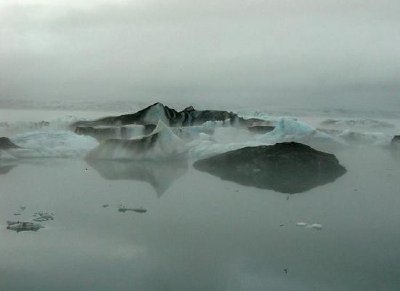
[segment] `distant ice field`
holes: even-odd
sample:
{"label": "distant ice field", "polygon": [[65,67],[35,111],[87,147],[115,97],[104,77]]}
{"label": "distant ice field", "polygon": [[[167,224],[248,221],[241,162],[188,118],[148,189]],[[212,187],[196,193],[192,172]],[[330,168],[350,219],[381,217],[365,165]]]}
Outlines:
{"label": "distant ice field", "polygon": [[[146,155],[146,159],[168,158],[168,154],[174,151],[172,147],[178,145],[181,151],[184,143],[190,159],[195,160],[242,147],[293,141],[304,143],[322,150],[333,151],[339,148],[349,146],[369,146],[388,147],[394,135],[400,134],[400,119],[395,118],[393,113],[385,118],[371,117],[371,112],[365,112],[365,117],[361,117],[360,112],[350,111],[340,111],[336,117],[333,111],[300,110],[296,112],[292,110],[265,111],[255,110],[239,110],[234,112],[243,117],[263,119],[275,127],[274,131],[263,134],[251,134],[245,130],[224,126],[219,122],[208,122],[198,127],[183,128],[185,135],[192,137],[191,141],[179,142],[179,138],[172,137],[178,132],[163,129],[163,144],[154,156]],[[18,158],[58,157],[63,158],[72,158],[83,157],[99,144],[94,138],[75,134],[69,130],[70,124],[78,120],[90,120],[106,116],[124,114],[131,111],[101,111],[79,110],[72,111],[56,110],[0,109],[0,136],[7,136],[15,143],[23,148],[3,154],[2,158]],[[112,157],[137,158],[126,154],[117,154],[113,153]],[[132,138],[138,138],[137,130],[132,130]],[[206,130],[213,130],[212,134],[201,133]],[[170,144],[168,140],[174,140],[174,144]],[[214,108],[200,108],[204,109],[216,109]],[[168,150],[165,145],[170,146]]]}

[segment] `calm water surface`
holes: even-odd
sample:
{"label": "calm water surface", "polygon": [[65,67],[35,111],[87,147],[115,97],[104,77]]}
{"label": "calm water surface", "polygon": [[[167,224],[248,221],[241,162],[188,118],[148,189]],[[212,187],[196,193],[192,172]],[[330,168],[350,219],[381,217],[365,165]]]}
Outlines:
{"label": "calm water surface", "polygon": [[[111,165],[91,166],[82,160],[55,159],[22,161],[8,166],[0,176],[0,290],[210,290],[400,290],[400,153],[394,154],[386,150],[362,148],[340,152],[336,155],[349,172],[333,183],[315,188],[305,193],[290,195],[238,185],[195,170],[189,165],[141,165],[143,172],[132,170],[132,165],[109,163]],[[46,226],[37,232],[13,232],[5,228],[6,220],[29,219],[38,210],[54,212],[56,220],[42,223]],[[149,210],[144,215],[132,212],[120,213],[117,208],[120,202],[129,207],[143,207]],[[322,231],[295,226],[300,221],[323,224]],[[27,207],[20,217],[13,215],[22,204]]]}

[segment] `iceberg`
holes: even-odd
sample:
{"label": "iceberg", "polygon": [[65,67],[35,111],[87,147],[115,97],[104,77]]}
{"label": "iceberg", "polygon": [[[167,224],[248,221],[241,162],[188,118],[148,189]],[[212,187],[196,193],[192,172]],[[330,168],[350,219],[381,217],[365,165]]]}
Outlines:
{"label": "iceberg", "polygon": [[100,159],[123,160],[159,160],[178,159],[186,156],[188,149],[184,141],[180,139],[177,135],[160,120],[155,129],[151,134],[139,138],[131,139],[108,139],[102,142],[95,148],[88,153],[87,158],[89,160]]}
{"label": "iceberg", "polygon": [[318,145],[339,146],[343,146],[344,144],[341,140],[333,136],[323,132],[304,122],[302,122],[292,118],[286,118],[284,117],[279,120],[273,130],[265,134],[258,137],[258,141],[259,140],[265,143],[274,144],[280,142],[297,142],[305,144],[314,146]]}

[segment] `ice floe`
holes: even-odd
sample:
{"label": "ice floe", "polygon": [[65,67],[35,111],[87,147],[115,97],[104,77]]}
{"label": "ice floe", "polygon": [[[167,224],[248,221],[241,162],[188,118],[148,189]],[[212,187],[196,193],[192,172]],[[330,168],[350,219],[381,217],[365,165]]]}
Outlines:
{"label": "ice floe", "polygon": [[322,228],[323,228],[321,224],[315,223],[298,222],[297,221],[296,226],[301,227],[307,228],[309,229],[322,230]]}

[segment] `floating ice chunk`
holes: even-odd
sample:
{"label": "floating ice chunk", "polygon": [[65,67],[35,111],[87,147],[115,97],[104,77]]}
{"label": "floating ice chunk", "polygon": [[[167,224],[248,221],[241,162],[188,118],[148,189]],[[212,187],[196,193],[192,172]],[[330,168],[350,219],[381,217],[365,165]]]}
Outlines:
{"label": "floating ice chunk", "polygon": [[366,119],[360,118],[352,119],[348,119],[344,118],[346,119],[327,119],[321,122],[322,127],[323,126],[333,127],[346,128],[355,128],[368,129],[389,128],[393,128],[397,127],[393,124],[385,121],[373,119]]}
{"label": "floating ice chunk", "polygon": [[147,211],[147,209],[145,209],[142,207],[138,208],[133,208],[132,211],[139,213],[146,213]]}
{"label": "floating ice chunk", "polygon": [[146,136],[129,140],[121,139],[109,139],[104,141],[97,147],[90,152],[87,157],[89,160],[104,159],[129,160],[141,160],[178,159],[186,156],[188,149],[184,141],[174,134],[172,130],[161,121],[160,120],[157,126],[152,133]]}
{"label": "floating ice chunk", "polygon": [[40,224],[31,222],[17,222],[7,221],[8,227],[7,225],[7,229],[12,230],[17,232],[26,231],[37,231],[41,228],[43,228],[45,227]]}
{"label": "floating ice chunk", "polygon": [[34,221],[41,222],[50,220],[54,220],[54,215],[53,213],[49,213],[40,211],[41,212],[37,212],[32,216],[37,217],[33,219]]}
{"label": "floating ice chunk", "polygon": [[17,158],[41,158],[48,157],[71,158],[83,156],[98,144],[97,140],[91,137],[78,135],[72,132],[66,131],[51,130],[43,132],[32,132],[15,135],[11,140],[20,146],[22,148],[8,150],[9,154]]}
{"label": "floating ice chunk", "polygon": [[317,223],[312,224],[304,222],[298,222],[297,221],[296,226],[308,228],[319,230],[322,230],[322,225],[320,224],[315,224]]}
{"label": "floating ice chunk", "polygon": [[118,210],[119,212],[123,212],[123,213],[129,210],[128,209],[126,206],[120,205],[119,204]]}
{"label": "floating ice chunk", "polygon": [[342,139],[346,142],[350,144],[372,145],[373,146],[387,146],[390,144],[391,140],[391,135],[379,132],[359,132],[353,131],[346,129],[339,134],[338,137]]}
{"label": "floating ice chunk", "polygon": [[343,142],[336,138],[328,134],[318,130],[310,125],[306,123],[290,118],[281,118],[277,123],[274,130],[263,135],[258,138],[261,141],[268,143],[272,143],[293,141],[305,143],[311,143],[334,144],[341,144],[342,146]]}
{"label": "floating ice chunk", "polygon": [[124,213],[128,211],[131,211],[139,213],[146,213],[147,211],[148,210],[142,207],[138,208],[129,208],[121,204],[118,209],[119,212],[123,212]]}
{"label": "floating ice chunk", "polygon": [[310,228],[318,230],[322,230],[322,225],[320,224],[310,224],[306,226],[306,228]]}

